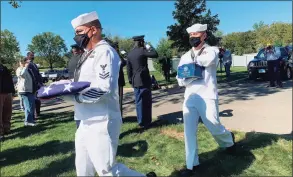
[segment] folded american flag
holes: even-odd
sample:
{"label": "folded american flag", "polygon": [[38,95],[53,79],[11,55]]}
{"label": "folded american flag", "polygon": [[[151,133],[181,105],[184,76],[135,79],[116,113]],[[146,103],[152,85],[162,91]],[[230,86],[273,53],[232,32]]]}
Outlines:
{"label": "folded american flag", "polygon": [[89,87],[92,84],[89,82],[69,82],[71,83],[66,83],[54,84],[54,83],[50,85],[45,87],[41,87],[38,91],[38,97],[44,99],[48,99],[60,96],[68,95],[72,95],[77,93]]}

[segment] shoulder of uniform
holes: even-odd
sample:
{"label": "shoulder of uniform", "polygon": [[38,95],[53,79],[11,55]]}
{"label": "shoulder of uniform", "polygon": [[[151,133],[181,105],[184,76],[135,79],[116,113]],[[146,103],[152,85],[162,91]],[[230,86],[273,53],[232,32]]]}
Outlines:
{"label": "shoulder of uniform", "polygon": [[206,45],[204,50],[203,51],[201,55],[208,54],[209,53],[213,53],[218,54],[219,52],[219,48],[215,46],[212,46]]}
{"label": "shoulder of uniform", "polygon": [[114,49],[109,45],[105,44],[103,45],[97,46],[92,52],[90,55],[90,57],[93,57],[98,55],[102,55],[106,53],[113,53],[114,51]]}
{"label": "shoulder of uniform", "polygon": [[181,56],[181,59],[184,58],[191,56],[190,55],[190,50],[188,51]]}

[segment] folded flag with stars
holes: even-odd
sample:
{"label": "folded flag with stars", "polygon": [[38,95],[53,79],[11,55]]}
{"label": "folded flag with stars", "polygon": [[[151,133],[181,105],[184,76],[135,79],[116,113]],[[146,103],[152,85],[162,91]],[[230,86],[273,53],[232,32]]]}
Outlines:
{"label": "folded flag with stars", "polygon": [[49,99],[60,96],[69,95],[73,95],[89,87],[90,87],[91,83],[89,82],[72,82],[70,83],[52,84],[48,86],[42,87],[38,90],[38,95],[37,93],[38,98],[45,99]]}

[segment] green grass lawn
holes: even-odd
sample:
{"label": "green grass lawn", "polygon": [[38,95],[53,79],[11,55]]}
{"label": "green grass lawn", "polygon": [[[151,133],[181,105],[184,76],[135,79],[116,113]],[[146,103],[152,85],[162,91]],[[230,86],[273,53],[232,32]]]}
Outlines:
{"label": "green grass lawn", "polygon": [[[65,112],[61,114],[45,114],[41,116],[36,127],[24,127],[22,122],[23,114],[19,112],[13,112],[12,132],[1,144],[0,162],[1,170],[0,176],[75,176],[74,153],[74,136],[76,129],[72,112]],[[235,132],[236,140],[238,142],[237,151],[234,155],[225,154],[218,146],[206,128],[200,124],[198,138],[200,158],[202,165],[198,172],[199,176],[267,176],[271,175],[276,176],[292,176],[292,136],[286,136],[256,133],[249,133]],[[144,173],[151,171],[155,171],[159,176],[178,176],[178,171],[185,166],[183,132],[183,128],[182,124],[170,124],[165,121],[156,121],[154,127],[140,134],[136,128],[135,118],[126,118],[122,128],[120,144],[118,150],[117,161],[121,162],[134,169]]]}

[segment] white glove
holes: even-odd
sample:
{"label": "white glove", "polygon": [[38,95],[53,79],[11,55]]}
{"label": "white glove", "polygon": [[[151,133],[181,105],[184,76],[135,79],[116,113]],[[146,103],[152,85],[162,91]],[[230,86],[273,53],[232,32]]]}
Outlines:
{"label": "white glove", "polygon": [[148,44],[145,45],[147,46],[145,46],[147,50],[148,50],[152,47]]}

